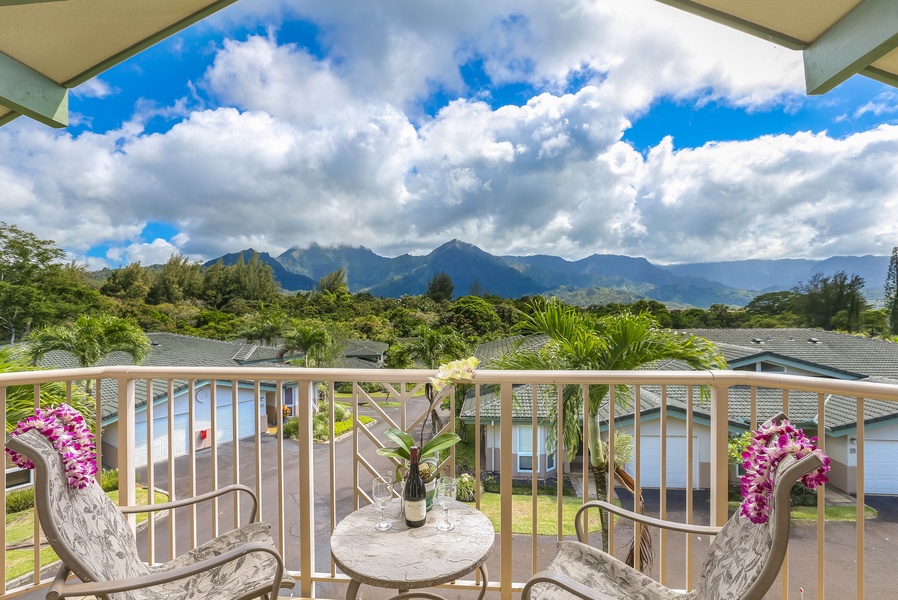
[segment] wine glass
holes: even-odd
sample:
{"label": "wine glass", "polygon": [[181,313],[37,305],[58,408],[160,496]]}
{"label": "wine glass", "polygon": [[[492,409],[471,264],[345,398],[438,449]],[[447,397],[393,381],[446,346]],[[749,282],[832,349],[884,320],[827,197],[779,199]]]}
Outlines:
{"label": "wine glass", "polygon": [[376,507],[380,509],[381,513],[380,521],[374,526],[377,531],[385,531],[392,528],[392,524],[386,520],[385,513],[385,509],[392,496],[392,482],[390,476],[381,476],[373,479],[372,486],[372,495]]}
{"label": "wine glass", "polygon": [[449,477],[442,477],[438,479],[436,488],[437,494],[437,502],[444,510],[444,519],[437,524],[437,529],[444,532],[454,529],[454,524],[449,521],[449,507],[456,497],[457,490],[457,486],[455,478]]}

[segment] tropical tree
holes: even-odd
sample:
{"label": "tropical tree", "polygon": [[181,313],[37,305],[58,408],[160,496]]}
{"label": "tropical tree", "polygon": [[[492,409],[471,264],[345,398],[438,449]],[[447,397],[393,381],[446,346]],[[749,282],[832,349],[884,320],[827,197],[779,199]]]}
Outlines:
{"label": "tropical tree", "polygon": [[280,351],[282,356],[298,351],[303,353],[305,367],[309,367],[309,358],[313,351],[325,349],[330,341],[330,336],[326,330],[322,328],[309,325],[301,325],[290,331],[285,335],[284,341]]}
{"label": "tropical tree", "polygon": [[[66,384],[59,382],[48,382],[40,385],[39,400],[41,408],[48,408],[66,402],[83,416],[87,425],[93,430],[95,422],[95,405],[93,399],[78,386],[72,386],[71,393],[67,398]],[[6,388],[6,431],[10,432],[18,422],[33,414],[35,409],[35,398],[34,387],[30,384],[25,385],[11,385]],[[10,347],[0,348],[0,373],[12,373],[39,370],[39,368],[30,364],[26,356],[15,353]]]}
{"label": "tropical tree", "polygon": [[269,346],[273,346],[277,339],[285,335],[289,324],[288,320],[284,314],[278,310],[271,310],[263,306],[259,313],[248,316],[245,321],[245,325],[239,331],[238,337],[242,337],[251,342],[257,342]]}
{"label": "tropical tree", "polygon": [[0,339],[6,339],[11,344],[26,336],[34,329],[72,318],[87,311],[99,309],[101,303],[100,293],[86,285],[84,269],[79,265],[62,263],[66,253],[51,240],[42,240],[30,233],[0,221]]}
{"label": "tropical tree", "polygon": [[192,262],[188,258],[176,253],[171,255],[168,261],[157,274],[148,292],[148,301],[153,304],[172,303],[178,303],[187,300],[201,297],[203,292],[204,279],[199,262]]}
{"label": "tropical tree", "polygon": [[331,272],[319,279],[318,286],[319,292],[336,295],[342,293],[349,293],[349,289],[347,281],[346,271],[342,267],[335,271]]}
{"label": "tropical tree", "polygon": [[139,261],[112,271],[100,288],[100,292],[104,295],[137,302],[145,301],[153,283],[152,275],[148,270],[142,267]]}
{"label": "tropical tree", "polygon": [[[130,321],[109,315],[81,315],[73,324],[49,326],[32,332],[27,339],[26,354],[32,365],[37,365],[50,351],[63,351],[72,355],[80,367],[85,368],[95,365],[106,356],[114,352],[123,352],[131,356],[134,363],[139,364],[148,356],[151,350],[151,342],[144,332]],[[88,380],[84,388],[90,393],[92,381]]]}
{"label": "tropical tree", "polygon": [[[696,369],[725,368],[725,360],[706,339],[679,334],[663,329],[648,313],[634,314],[626,311],[600,317],[595,317],[576,308],[568,306],[554,298],[548,301],[534,300],[529,313],[515,328],[527,336],[540,334],[548,337],[548,341],[539,349],[526,349],[522,346],[491,363],[492,368],[531,370],[634,370],[662,360],[679,360]],[[606,499],[613,461],[608,455],[607,443],[601,439],[599,418],[600,410],[609,396],[609,385],[591,385],[588,390],[589,439],[584,441],[589,450],[590,466],[597,497]],[[551,409],[550,416],[548,448],[554,447],[558,418],[562,418],[563,444],[571,461],[580,447],[582,431],[580,424],[584,400],[581,387],[568,385],[563,390],[562,415]],[[608,550],[608,514],[600,510],[603,535],[603,549]],[[615,397],[623,404],[629,399],[624,387]]]}
{"label": "tropical tree", "polygon": [[451,301],[454,293],[454,284],[451,278],[447,273],[440,271],[434,275],[432,279],[428,282],[425,295],[436,303]]}
{"label": "tropical tree", "polygon": [[[825,276],[821,273],[814,274],[807,283],[801,283],[793,290],[796,294],[793,300],[795,312],[803,318],[806,325],[830,330],[838,326],[853,331],[857,330],[861,319],[861,315],[868,307],[863,295],[864,279],[854,274],[850,279],[843,270],[830,276]],[[834,324],[834,318],[839,315]]]}
{"label": "tropical tree", "polygon": [[893,247],[884,288],[885,292],[885,307],[888,312],[888,323],[890,331],[894,335],[898,335],[898,247]]}

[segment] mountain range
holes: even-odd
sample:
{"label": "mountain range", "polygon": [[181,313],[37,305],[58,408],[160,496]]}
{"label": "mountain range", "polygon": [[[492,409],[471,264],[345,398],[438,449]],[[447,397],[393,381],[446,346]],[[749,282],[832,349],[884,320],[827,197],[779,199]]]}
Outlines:
{"label": "mountain range", "polygon": [[[867,284],[865,291],[870,302],[880,303],[889,262],[889,256],[843,256],[820,260],[798,259],[727,261],[657,266],[645,259],[618,255],[598,254],[574,261],[547,255],[515,256],[495,256],[469,243],[453,240],[422,256],[406,254],[392,258],[380,256],[366,247],[343,245],[327,246],[313,244],[306,248],[296,246],[276,257],[259,251],[260,260],[271,266],[281,287],[288,291],[313,290],[320,278],[341,268],[345,270],[350,290],[385,297],[424,294],[429,281],[438,273],[445,272],[454,281],[456,297],[477,289],[483,293],[512,298],[528,295],[553,295],[580,305],[653,299],[675,307],[707,307],[713,304],[743,306],[760,293],[790,289],[819,273],[828,276],[840,271],[863,277]],[[247,260],[255,251],[251,248],[209,261],[207,266],[221,259],[224,264],[233,264],[242,253]]]}

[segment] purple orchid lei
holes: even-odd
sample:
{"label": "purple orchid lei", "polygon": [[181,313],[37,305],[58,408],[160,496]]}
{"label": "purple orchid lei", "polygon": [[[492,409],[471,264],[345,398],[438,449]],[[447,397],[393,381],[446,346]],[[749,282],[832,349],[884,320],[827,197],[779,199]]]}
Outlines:
{"label": "purple orchid lei", "polygon": [[[35,429],[47,438],[62,458],[68,483],[73,489],[83,489],[93,481],[97,472],[96,455],[94,436],[85,424],[82,415],[70,406],[64,403],[47,410],[37,409],[35,414],[18,423],[9,436],[14,437]],[[34,464],[26,457],[6,448],[6,452],[17,466],[24,469],[34,469]]]}
{"label": "purple orchid lei", "polygon": [[805,487],[813,489],[829,480],[826,474],[830,469],[830,460],[816,445],[818,437],[808,438],[801,429],[795,427],[785,418],[781,423],[759,428],[754,434],[752,441],[743,453],[745,474],[742,478],[740,487],[743,498],[740,514],[754,523],[759,524],[767,522],[770,512],[770,502],[773,491],[773,478],[778,463],[787,455],[792,454],[800,459],[812,453],[817,454],[824,464],[817,469],[803,476],[800,480]]}

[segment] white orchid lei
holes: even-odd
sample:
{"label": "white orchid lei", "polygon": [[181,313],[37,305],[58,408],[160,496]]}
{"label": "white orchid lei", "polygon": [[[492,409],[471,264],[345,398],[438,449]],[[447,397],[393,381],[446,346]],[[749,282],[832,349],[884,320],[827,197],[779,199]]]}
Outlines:
{"label": "white orchid lei", "polygon": [[[97,473],[96,454],[94,436],[84,422],[83,416],[70,406],[64,403],[54,408],[43,410],[38,408],[34,415],[19,422],[10,434],[12,438],[32,430],[36,430],[47,438],[62,458],[68,483],[73,489],[83,489],[89,485]],[[26,457],[6,448],[6,452],[17,466],[24,469],[34,469],[34,464]]]}

